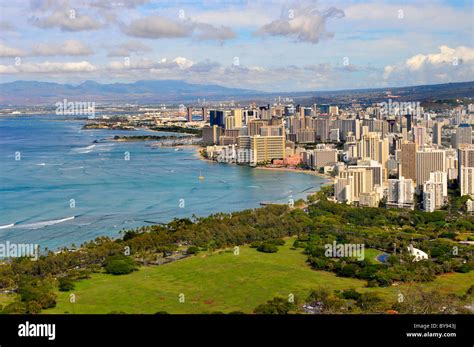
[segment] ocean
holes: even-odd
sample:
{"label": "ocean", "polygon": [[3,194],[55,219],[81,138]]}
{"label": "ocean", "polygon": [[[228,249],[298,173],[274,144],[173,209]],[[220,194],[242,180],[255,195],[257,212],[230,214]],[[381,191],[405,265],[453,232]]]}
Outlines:
{"label": "ocean", "polygon": [[109,139],[116,135],[177,135],[144,130],[134,131],[106,130],[82,130],[85,121],[68,119],[53,115],[0,116],[0,242],[38,244],[42,250],[46,249],[52,250],[82,243],[100,236],[119,237],[121,230],[157,223],[165,223],[175,218],[210,215],[219,212],[229,212],[258,207],[260,202],[267,201],[286,203],[291,199],[305,198],[309,192],[318,190],[325,182],[324,178],[298,173],[261,170],[241,166],[210,162],[199,159],[195,147],[185,147],[178,151],[173,148],[151,147],[152,142],[114,142]]}

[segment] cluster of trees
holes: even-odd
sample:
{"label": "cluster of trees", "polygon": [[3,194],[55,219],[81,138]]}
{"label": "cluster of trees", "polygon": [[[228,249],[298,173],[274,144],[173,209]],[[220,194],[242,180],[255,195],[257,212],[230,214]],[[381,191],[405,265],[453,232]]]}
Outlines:
{"label": "cluster of trees", "polygon": [[285,241],[282,239],[271,239],[273,240],[259,241],[255,241],[251,243],[250,247],[252,248],[256,248],[258,252],[269,253],[276,253],[278,250],[278,246],[281,246],[285,244]]}
{"label": "cluster of trees", "polygon": [[474,286],[471,286],[464,295],[444,294],[434,290],[424,290],[419,287],[414,287],[394,295],[393,300],[383,300],[379,294],[371,292],[359,292],[352,288],[341,290],[330,290],[324,287],[320,287],[310,291],[304,302],[300,304],[296,299],[292,302],[285,298],[277,297],[258,306],[254,310],[254,314],[284,314],[304,312],[312,314],[343,314],[366,313],[391,313],[414,314],[463,314],[470,313],[466,307],[470,303],[474,297]]}
{"label": "cluster of trees", "polygon": [[[474,260],[471,246],[462,245],[452,240],[459,234],[459,225],[464,225],[467,229],[471,228],[471,216],[466,216],[450,222],[450,216],[444,212],[425,213],[415,211],[389,210],[378,208],[357,208],[330,202],[323,199],[309,206],[309,211],[313,224],[312,233],[298,237],[294,247],[303,247],[308,257],[308,261],[314,269],[332,271],[343,277],[353,277],[367,280],[369,286],[387,286],[398,281],[405,282],[418,281],[422,282],[435,280],[436,275],[449,272],[467,272],[474,269]],[[385,263],[375,263],[366,259],[360,261],[354,258],[339,258],[327,257],[325,253],[325,245],[335,242],[339,244],[363,244],[365,248],[374,248],[391,254]],[[431,258],[413,263],[413,257],[407,253],[410,244],[425,251]],[[448,237],[444,237],[449,230],[456,235]],[[450,224],[455,226],[452,230]]]}
{"label": "cluster of trees", "polygon": [[295,303],[291,302],[287,299],[279,297],[275,297],[274,299],[267,301],[267,303],[259,305],[254,310],[254,314],[287,314],[291,311],[295,311],[297,307]]}

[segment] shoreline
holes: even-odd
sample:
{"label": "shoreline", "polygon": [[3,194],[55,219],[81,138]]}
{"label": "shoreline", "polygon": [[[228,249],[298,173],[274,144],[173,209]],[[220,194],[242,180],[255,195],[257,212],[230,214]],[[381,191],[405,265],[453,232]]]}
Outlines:
{"label": "shoreline", "polygon": [[[286,167],[279,167],[257,166],[253,167],[248,165],[239,165],[242,166],[247,167],[251,169],[265,170],[270,171],[277,171],[295,173],[300,173],[319,177],[324,179],[327,181],[326,184],[334,182],[334,178],[329,175],[320,173],[316,171],[311,170],[299,169],[294,169]],[[195,145],[190,145],[193,146],[197,146],[195,153],[201,160],[209,162],[216,163],[216,161],[203,157],[200,152],[205,148]],[[225,163],[231,165],[236,165],[238,164],[232,163]]]}
{"label": "shoreline", "polygon": [[324,174],[311,170],[299,169],[295,169],[284,167],[274,167],[258,166],[254,169],[273,171],[281,171],[286,172],[301,173],[318,177],[323,178],[329,181],[334,181],[334,178],[328,175]]}

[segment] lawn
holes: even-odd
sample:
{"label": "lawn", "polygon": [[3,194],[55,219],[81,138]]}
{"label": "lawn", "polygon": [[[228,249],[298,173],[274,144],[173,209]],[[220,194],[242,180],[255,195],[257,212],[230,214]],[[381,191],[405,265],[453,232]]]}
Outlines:
{"label": "lawn", "polygon": [[[138,271],[128,275],[116,276],[105,274],[94,274],[91,279],[78,282],[73,292],[76,296],[76,304],[69,303],[69,293],[58,292],[57,308],[44,311],[44,313],[106,313],[121,311],[127,313],[155,313],[162,310],[171,313],[193,313],[242,311],[250,314],[256,306],[276,296],[287,297],[291,294],[304,299],[310,289],[322,286],[332,289],[356,288],[361,291],[372,291],[380,293],[384,299],[392,302],[396,301],[397,293],[406,285],[387,288],[365,288],[366,281],[338,277],[331,273],[311,270],[301,249],[295,250],[290,249],[292,242],[288,242],[276,253],[270,254],[258,252],[254,248],[240,247],[240,255],[234,255],[231,251],[211,254],[202,254],[161,266],[143,267]],[[474,273],[468,274],[455,274],[442,276],[433,282],[422,287],[462,293],[474,282]],[[180,294],[184,294],[184,302],[179,302]]]}
{"label": "lawn", "polygon": [[5,306],[10,303],[14,301],[16,296],[15,294],[8,294],[0,293],[0,306]]}

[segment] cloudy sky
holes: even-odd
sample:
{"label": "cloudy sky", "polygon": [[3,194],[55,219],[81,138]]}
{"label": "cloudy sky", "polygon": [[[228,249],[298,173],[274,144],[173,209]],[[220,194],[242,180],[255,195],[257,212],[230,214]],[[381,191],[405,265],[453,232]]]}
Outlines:
{"label": "cloudy sky", "polygon": [[326,90],[442,83],[474,80],[474,16],[472,0],[376,1],[348,0],[333,1],[225,0],[30,0],[0,0],[0,81],[33,80],[78,84],[86,80],[102,82],[129,82],[144,79],[176,79],[205,84],[212,83],[226,86],[277,92],[284,91]]}

